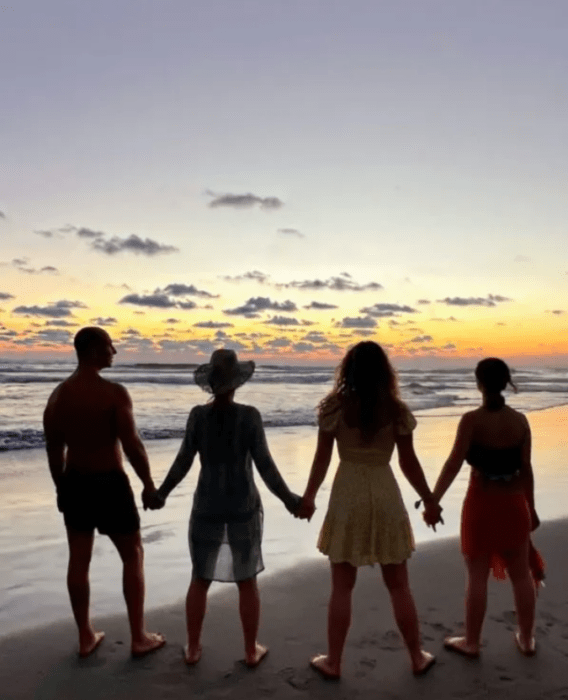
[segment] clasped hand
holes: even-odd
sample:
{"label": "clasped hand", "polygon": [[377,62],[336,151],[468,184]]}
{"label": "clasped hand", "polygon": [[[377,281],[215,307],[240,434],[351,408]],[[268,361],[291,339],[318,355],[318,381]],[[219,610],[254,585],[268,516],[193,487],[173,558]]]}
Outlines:
{"label": "clasped hand", "polygon": [[299,506],[294,516],[301,519],[306,519],[310,521],[316,509],[315,503],[312,499],[308,499],[304,496],[301,501]]}
{"label": "clasped hand", "polygon": [[155,510],[163,508],[165,504],[165,499],[160,496],[156,488],[152,489],[145,489],[142,493],[142,501],[144,510],[148,509]]}
{"label": "clasped hand", "polygon": [[441,516],[442,508],[437,502],[433,501],[429,501],[424,503],[423,519],[430,528],[431,526],[435,532],[436,530],[436,525],[439,523],[443,525],[444,523],[443,519]]}

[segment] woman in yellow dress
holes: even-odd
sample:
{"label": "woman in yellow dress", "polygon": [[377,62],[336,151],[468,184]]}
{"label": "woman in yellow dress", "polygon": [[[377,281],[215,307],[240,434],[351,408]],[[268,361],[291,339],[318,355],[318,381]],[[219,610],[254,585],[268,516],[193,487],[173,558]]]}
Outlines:
{"label": "woman in yellow dress", "polygon": [[331,491],[328,509],[319,537],[318,549],[330,558],[332,587],[328,611],[328,652],[313,658],[310,663],[324,678],[339,679],[341,672],[341,659],[351,619],[351,600],[358,566],[380,564],[383,578],[391,598],[395,619],[409,653],[413,672],[418,675],[425,673],[435,661],[434,656],[422,649],[417,611],[409,585],[406,561],[414,549],[412,530],[398,485],[389,463],[396,444],[401,470],[423,501],[428,522],[439,522],[441,509],[434,500],[413,447],[412,432],[417,423],[406,405],[400,400],[396,375],[383,349],[376,342],[364,341],[350,349],[338,368],[334,388],[318,407],[318,441],[309,479],[298,515],[310,519],[315,509],[315,499],[330,464],[334,440],[337,444],[340,461]]}

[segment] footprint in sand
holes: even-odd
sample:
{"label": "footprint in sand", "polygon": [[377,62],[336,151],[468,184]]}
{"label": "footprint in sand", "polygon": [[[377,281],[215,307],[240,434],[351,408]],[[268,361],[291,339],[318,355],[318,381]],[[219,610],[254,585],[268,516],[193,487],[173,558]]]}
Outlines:
{"label": "footprint in sand", "polygon": [[448,627],[441,623],[435,622],[427,622],[425,624],[437,631],[448,633],[452,631],[451,628]]}
{"label": "footprint in sand", "polygon": [[287,667],[280,670],[278,674],[284,681],[297,690],[304,691],[308,690],[312,679],[306,672],[299,672],[298,670],[291,667]]}
{"label": "footprint in sand", "polygon": [[367,658],[362,658],[359,663],[364,666],[368,667],[369,668],[375,668],[376,664],[377,663],[375,659]]}

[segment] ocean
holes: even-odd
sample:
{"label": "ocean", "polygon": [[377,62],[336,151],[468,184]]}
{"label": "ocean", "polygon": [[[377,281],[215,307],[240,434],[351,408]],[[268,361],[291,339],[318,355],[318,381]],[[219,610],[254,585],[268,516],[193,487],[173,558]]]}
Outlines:
{"label": "ocean", "polygon": [[[45,455],[42,426],[42,411],[53,388],[75,368],[72,362],[4,362],[0,367],[0,485],[3,495],[3,507],[0,511],[0,569],[3,573],[0,594],[0,635],[71,617],[65,582],[67,558],[66,531],[55,505],[55,496]],[[263,417],[270,449],[280,470],[292,490],[301,494],[307,480],[316,443],[316,406],[332,387],[334,368],[259,365],[252,379],[237,391],[236,401],[257,406]],[[519,368],[513,375],[520,392],[507,394],[508,404],[531,415],[537,508],[542,520],[567,516],[568,493],[568,445],[565,439],[567,412],[557,408],[568,404],[568,369],[541,367]],[[209,399],[193,382],[193,365],[119,364],[104,371],[103,376],[124,384],[132,396],[136,422],[147,448],[156,485],[160,484],[176,454],[190,408]],[[416,450],[429,482],[433,484],[449,452],[460,416],[480,401],[471,368],[439,370],[400,370],[398,374],[402,397],[419,420],[415,435]],[[187,523],[199,468],[197,459],[188,476],[171,494],[163,510],[141,512],[147,588],[147,607],[154,608],[183,599],[191,572],[187,541]],[[277,576],[281,570],[321,556],[315,547],[337,461],[336,453],[317,499],[318,510],[310,523],[292,518],[256,475],[265,510],[263,548],[266,571],[260,576]],[[119,558],[108,538],[98,536],[95,541],[91,571],[91,598],[94,617],[124,612]],[[443,501],[445,525],[434,532],[426,527],[413,504],[417,497],[400,472],[395,455],[392,464],[410,515],[416,543],[458,535],[460,506],[467,486],[468,469],[464,467]],[[140,482],[127,464],[127,472],[140,503]],[[214,584],[211,591],[226,590],[226,584]],[[180,625],[184,613],[180,603]]]}
{"label": "ocean", "polygon": [[[202,403],[208,398],[193,382],[194,365],[172,364],[117,364],[103,373],[106,378],[124,384],[132,396],[137,424],[144,441],[182,437],[189,409],[197,403]],[[4,362],[0,367],[0,451],[43,447],[42,411],[53,388],[73,371],[74,363],[28,363]],[[315,407],[332,386],[334,369],[329,367],[308,367],[259,365],[250,381],[239,390],[238,401],[256,406],[262,414],[265,427],[280,428],[315,425]],[[479,397],[471,368],[438,370],[402,370],[398,372],[402,398],[416,415],[432,409],[446,409],[448,414],[458,415],[477,403]],[[509,395],[509,404],[524,412],[568,404],[568,369],[542,367],[516,370],[514,378],[520,393]]]}

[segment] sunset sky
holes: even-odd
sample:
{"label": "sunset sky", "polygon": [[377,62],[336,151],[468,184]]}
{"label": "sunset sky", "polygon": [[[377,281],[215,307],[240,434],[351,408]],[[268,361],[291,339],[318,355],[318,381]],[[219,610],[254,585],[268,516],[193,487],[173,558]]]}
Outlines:
{"label": "sunset sky", "polygon": [[568,365],[568,4],[563,0],[206,0],[20,0],[0,5],[0,357],[9,358],[62,357],[81,325],[102,325],[112,334],[123,361],[200,362],[221,344],[236,348],[241,356],[286,363],[336,362],[346,347],[363,338],[376,339],[404,364],[463,365],[485,354],[523,362]]}

